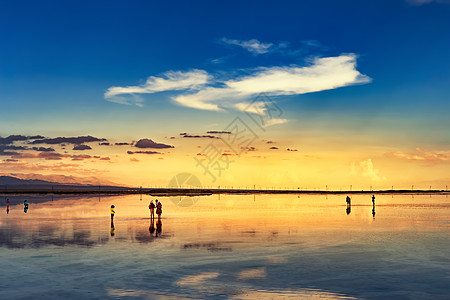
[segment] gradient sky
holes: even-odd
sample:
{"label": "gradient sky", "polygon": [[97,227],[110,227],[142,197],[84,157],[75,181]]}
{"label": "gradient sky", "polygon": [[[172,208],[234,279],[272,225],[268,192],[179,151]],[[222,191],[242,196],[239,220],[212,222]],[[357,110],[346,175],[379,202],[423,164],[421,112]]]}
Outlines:
{"label": "gradient sky", "polygon": [[[450,2],[442,0],[338,1],[198,1],[194,3],[178,1],[0,1],[0,136],[19,135],[27,136],[40,135],[47,138],[87,136],[106,139],[111,145],[102,147],[98,141],[83,143],[93,148],[88,150],[72,150],[78,144],[31,144],[33,139],[4,143],[0,156],[0,173],[91,176],[131,185],[165,186],[175,174],[186,172],[196,174],[203,185],[241,186],[252,185],[271,187],[346,188],[351,184],[358,189],[412,186],[444,188],[450,181],[450,122],[448,117],[450,77]],[[194,158],[207,163],[206,146],[222,140],[205,137],[186,138],[179,133],[203,137],[209,131],[224,131],[237,116],[254,131],[256,137],[247,150],[235,155],[226,148],[222,149],[233,162],[214,179],[203,172]],[[263,129],[250,118],[258,114],[243,111],[261,92],[281,109]],[[174,148],[136,147],[136,141],[150,139]],[[46,156],[32,146],[52,147],[56,156]],[[152,151],[157,154],[127,152]]]}

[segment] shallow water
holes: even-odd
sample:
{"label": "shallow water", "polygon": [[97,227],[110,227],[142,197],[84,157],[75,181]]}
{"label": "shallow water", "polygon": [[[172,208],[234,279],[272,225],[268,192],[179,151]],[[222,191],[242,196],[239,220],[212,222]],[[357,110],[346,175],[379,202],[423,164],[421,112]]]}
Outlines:
{"label": "shallow water", "polygon": [[[228,195],[201,197],[194,206],[182,207],[176,205],[167,198],[158,198],[164,203],[162,223],[154,222],[155,231],[150,232],[151,223],[147,206],[152,196],[131,195],[114,197],[27,197],[30,209],[24,214],[23,196],[8,196],[11,201],[8,215],[3,195],[0,216],[0,299],[146,299],[171,298],[176,299],[199,298],[238,299],[275,298],[312,299],[447,299],[450,292],[450,199],[446,196],[377,195],[375,213],[369,195],[354,195],[349,215],[343,196],[281,195]],[[116,215],[113,229],[110,222],[109,206],[115,204]]]}

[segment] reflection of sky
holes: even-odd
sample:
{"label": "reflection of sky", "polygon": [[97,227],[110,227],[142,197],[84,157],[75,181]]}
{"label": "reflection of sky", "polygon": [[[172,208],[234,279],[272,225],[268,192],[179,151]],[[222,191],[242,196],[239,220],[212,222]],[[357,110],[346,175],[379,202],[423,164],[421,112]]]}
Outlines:
{"label": "reflection of sky", "polygon": [[[29,211],[24,215],[21,203],[12,205],[9,215],[2,209],[0,223],[0,268],[7,271],[0,274],[0,284],[8,297],[37,296],[44,292],[51,297],[78,298],[138,298],[170,296],[178,296],[250,299],[257,297],[332,298],[380,298],[405,297],[442,298],[450,292],[445,278],[450,270],[446,267],[449,231],[448,213],[450,202],[445,196],[422,197],[377,195],[376,217],[372,216],[372,203],[368,196],[353,196],[350,216],[346,214],[345,198],[333,196],[265,196],[244,196],[222,195],[201,198],[195,207],[177,207],[165,198],[159,198],[163,203],[162,234],[158,237],[149,231],[148,197],[130,196],[101,198],[59,199],[42,202],[29,200]],[[111,237],[109,210],[111,204],[116,205],[115,235]]]}

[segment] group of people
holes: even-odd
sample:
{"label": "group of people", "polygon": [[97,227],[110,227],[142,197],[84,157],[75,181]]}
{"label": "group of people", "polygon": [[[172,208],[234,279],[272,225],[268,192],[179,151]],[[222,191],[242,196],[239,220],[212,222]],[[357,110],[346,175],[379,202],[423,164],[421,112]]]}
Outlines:
{"label": "group of people", "polygon": [[154,201],[152,199],[148,207],[150,211],[150,217],[154,219],[155,210],[156,208],[156,214],[158,215],[158,219],[162,218],[161,217],[162,211],[162,203],[158,200],[156,198],[156,204],[152,202]]}
{"label": "group of people", "polygon": [[[155,213],[155,208],[156,210],[156,214],[158,215],[158,219],[162,218],[161,217],[162,211],[162,203],[158,200],[156,198],[156,204],[155,204],[152,199],[148,207],[150,211],[150,217],[154,219]],[[115,206],[113,205],[112,204],[110,209],[111,215],[111,220],[113,221],[115,213]]]}
{"label": "group of people", "polygon": [[[161,216],[162,212],[162,203],[158,200],[154,201],[157,203],[154,203],[152,199],[148,207],[150,211],[150,219],[151,221],[149,229],[151,235],[155,232],[154,220],[155,218],[155,209],[158,216],[158,220],[156,224],[156,236],[158,236],[161,234],[162,228]],[[114,218],[115,214],[115,205],[111,205],[110,209],[111,217],[111,229],[110,233],[113,237],[115,234]]]}
{"label": "group of people", "polygon": [[[10,208],[10,201],[8,197],[6,200],[6,210],[7,214],[9,214]],[[24,200],[24,213],[27,213],[28,211],[29,205],[27,200]]]}
{"label": "group of people", "polygon": [[[346,202],[347,206],[346,209],[346,213],[349,214],[351,213],[351,199],[348,195],[346,198]],[[373,205],[372,214],[374,218],[375,216],[375,197],[376,196],[372,195],[372,201]]]}

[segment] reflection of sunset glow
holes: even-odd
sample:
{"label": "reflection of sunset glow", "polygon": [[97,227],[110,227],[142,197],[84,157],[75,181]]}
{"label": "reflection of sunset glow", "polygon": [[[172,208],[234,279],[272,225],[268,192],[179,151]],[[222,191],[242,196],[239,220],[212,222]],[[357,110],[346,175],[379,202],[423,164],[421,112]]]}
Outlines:
{"label": "reflection of sunset glow", "polygon": [[[415,262],[417,257],[428,257],[430,252],[436,257],[445,256],[447,244],[442,237],[447,235],[450,200],[444,196],[406,196],[376,195],[376,217],[372,215],[371,195],[352,195],[352,213],[347,214],[344,196],[280,195],[224,195],[202,196],[194,206],[178,207],[166,197],[157,197],[163,204],[162,221],[150,219],[148,203],[157,198],[143,195],[124,196],[78,197],[28,197],[29,209],[27,215],[23,211],[23,196],[12,196],[10,214],[0,220],[0,252],[14,251],[20,262],[28,260],[29,251],[53,252],[73,253],[74,258],[63,254],[68,263],[77,266],[86,251],[93,262],[106,262],[108,276],[115,282],[128,281],[123,277],[117,280],[118,268],[136,273],[134,279],[139,273],[152,274],[152,280],[166,284],[170,281],[170,291],[156,291],[145,284],[128,283],[127,288],[108,284],[103,291],[114,297],[172,296],[176,298],[190,290],[196,295],[212,295],[225,293],[234,299],[251,299],[257,297],[296,297],[311,299],[323,297],[331,299],[352,299],[352,293],[342,292],[342,270],[353,270],[344,276],[358,276],[350,281],[369,276],[374,268],[389,262],[382,270],[404,269],[403,263]],[[71,269],[75,276],[91,278],[96,272],[86,273]],[[111,226],[109,207],[115,205],[114,231]],[[419,273],[426,269],[419,264],[412,272]],[[330,279],[326,284],[320,284],[325,272]],[[54,268],[59,262],[52,259],[47,267]],[[407,275],[408,281],[412,267],[409,263]],[[428,247],[432,238],[433,249]]]}

